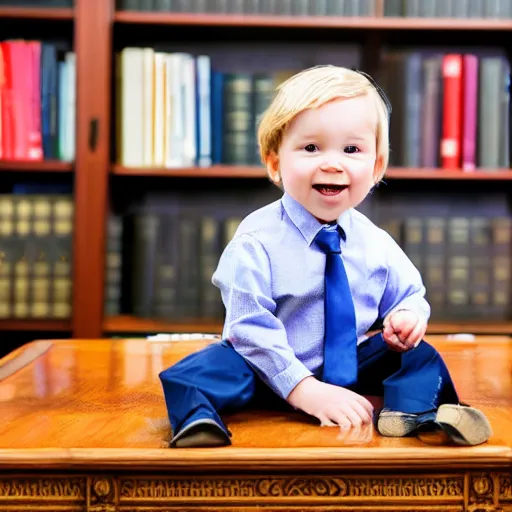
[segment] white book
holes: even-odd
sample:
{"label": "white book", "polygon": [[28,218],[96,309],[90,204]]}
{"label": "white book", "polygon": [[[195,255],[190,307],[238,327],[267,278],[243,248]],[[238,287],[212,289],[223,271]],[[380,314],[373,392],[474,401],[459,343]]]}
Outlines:
{"label": "white book", "polygon": [[119,77],[120,111],[118,118],[121,125],[120,130],[120,139],[119,164],[128,167],[141,167],[143,163],[143,81],[144,57],[142,48],[128,48],[123,49],[120,54]]}
{"label": "white book", "polygon": [[168,122],[165,166],[169,168],[183,167],[184,163],[183,161],[184,141],[184,108],[181,65],[182,63],[181,54],[173,53],[167,55],[167,79],[169,83],[168,89],[169,99],[169,109],[167,121]]}
{"label": "white book", "polygon": [[58,69],[58,89],[59,93],[57,98],[58,104],[58,155],[61,160],[66,161],[67,159],[67,139],[69,131],[68,126],[68,117],[66,112],[68,88],[67,87],[67,75],[68,67],[66,62],[60,61],[57,63]]}
{"label": "white book", "polygon": [[198,156],[198,165],[201,167],[208,167],[212,165],[211,128],[211,64],[209,56],[202,55],[197,57],[197,86],[198,90],[197,97],[197,107],[199,111],[198,120],[199,124],[198,131],[198,146],[197,150]]}
{"label": "white book", "polygon": [[65,161],[74,161],[76,149],[76,54],[73,52],[68,52],[65,54],[66,72],[67,102],[66,108],[67,122],[67,129],[68,133],[66,138],[65,151]]}
{"label": "white book", "polygon": [[164,126],[165,120],[165,66],[166,54],[157,51],[154,55],[154,87],[153,110],[153,165],[156,167],[165,167],[165,162],[164,138],[165,134]]}
{"label": "white book", "polygon": [[181,83],[183,90],[184,114],[184,136],[183,159],[183,165],[187,167],[195,166],[197,157],[196,142],[196,87],[195,60],[193,56],[189,54],[180,54],[181,61],[182,77]]}
{"label": "white book", "polygon": [[143,68],[142,91],[143,104],[142,111],[143,148],[142,153],[143,158],[142,165],[145,167],[152,167],[154,163],[153,141],[154,135],[153,107],[154,95],[154,83],[155,53],[152,48],[143,48]]}

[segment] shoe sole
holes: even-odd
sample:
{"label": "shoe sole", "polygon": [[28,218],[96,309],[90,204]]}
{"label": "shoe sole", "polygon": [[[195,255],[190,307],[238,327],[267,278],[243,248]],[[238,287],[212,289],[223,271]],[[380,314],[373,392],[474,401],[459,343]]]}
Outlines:
{"label": "shoe sole", "polygon": [[408,435],[416,429],[416,422],[415,418],[412,418],[402,415],[381,413],[378,419],[377,428],[380,434],[387,437],[403,437]]}
{"label": "shoe sole", "polygon": [[226,446],[231,444],[229,437],[217,423],[211,420],[206,419],[204,420],[198,420],[190,424],[172,439],[170,443],[170,447],[183,448],[210,447]]}
{"label": "shoe sole", "polygon": [[477,409],[465,406],[449,404],[444,404],[439,407],[436,416],[436,420],[454,443],[459,445],[472,446],[481,444],[487,441],[492,435],[492,429],[489,422],[483,413]]}

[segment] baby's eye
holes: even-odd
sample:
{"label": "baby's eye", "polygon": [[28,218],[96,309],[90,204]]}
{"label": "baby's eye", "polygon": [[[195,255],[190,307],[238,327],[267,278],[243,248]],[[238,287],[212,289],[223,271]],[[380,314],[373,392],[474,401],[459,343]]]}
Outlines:
{"label": "baby's eye", "polygon": [[318,149],[316,145],[314,144],[309,144],[304,147],[304,151],[312,153],[316,151]]}
{"label": "baby's eye", "polygon": [[356,146],[350,145],[351,146],[346,146],[344,150],[345,152],[350,154],[353,153],[359,152],[359,150]]}

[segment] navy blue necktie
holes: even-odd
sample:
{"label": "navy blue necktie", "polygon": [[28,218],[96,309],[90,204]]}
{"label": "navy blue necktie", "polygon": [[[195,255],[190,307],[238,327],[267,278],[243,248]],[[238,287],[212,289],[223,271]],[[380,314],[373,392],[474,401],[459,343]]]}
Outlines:
{"label": "navy blue necktie", "polygon": [[347,386],[356,382],[358,366],[357,359],[357,336],[354,305],[344,265],[341,257],[340,242],[340,235],[337,229],[331,230],[324,228],[316,235],[315,242],[326,255],[325,282],[325,295],[324,299],[325,313],[324,358],[324,368],[323,381],[340,386]]}

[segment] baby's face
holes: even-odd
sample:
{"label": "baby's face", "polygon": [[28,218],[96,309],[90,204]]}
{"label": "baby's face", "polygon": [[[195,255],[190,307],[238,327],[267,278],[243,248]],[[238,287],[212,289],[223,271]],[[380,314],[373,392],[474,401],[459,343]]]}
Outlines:
{"label": "baby's face", "polygon": [[366,196],[374,183],[373,179],[376,161],[376,145],[377,111],[372,98],[368,96],[359,96],[354,98],[334,100],[316,109],[306,110],[295,117],[284,132],[278,155],[278,164],[284,190],[300,203],[313,215],[322,222],[334,221],[344,211],[359,204]]}

